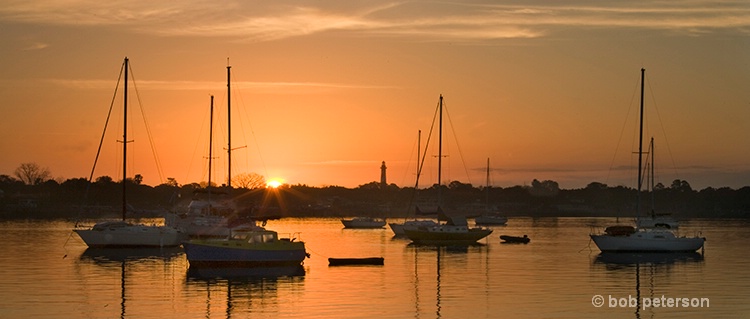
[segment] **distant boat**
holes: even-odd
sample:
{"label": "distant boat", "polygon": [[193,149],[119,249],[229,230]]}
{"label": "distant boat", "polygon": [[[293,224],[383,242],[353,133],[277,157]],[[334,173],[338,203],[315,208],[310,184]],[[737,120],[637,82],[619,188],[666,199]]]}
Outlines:
{"label": "distant boat", "polygon": [[386,220],[381,218],[363,217],[356,217],[352,219],[342,219],[341,221],[345,228],[356,228],[360,229],[377,228],[383,228],[386,224]]}
{"label": "distant boat", "polygon": [[[602,252],[693,252],[703,247],[706,238],[698,237],[678,237],[671,230],[664,228],[637,228],[625,225],[608,226],[603,234],[590,234],[590,237]],[[641,116],[640,129],[638,172],[637,171],[638,181],[638,194],[636,214],[639,215],[640,207],[640,198],[642,182],[642,159],[643,151],[642,147],[643,137],[643,112],[644,106],[643,99],[645,75],[645,69],[641,69],[641,95],[640,112]]]}
{"label": "distant boat", "polygon": [[480,225],[506,225],[508,220],[508,218],[499,214],[493,214],[487,213],[476,217],[475,220],[475,224]]}
{"label": "distant boat", "polygon": [[[507,225],[508,218],[499,213],[486,212],[475,218],[475,225]],[[490,207],[489,204],[490,176],[490,160],[488,157],[487,161],[486,180],[486,208],[488,211]]]}
{"label": "distant boat", "polygon": [[525,244],[530,242],[530,238],[526,235],[524,235],[521,237],[517,236],[501,235],[499,238],[505,243],[521,243]]}
{"label": "distant boat", "polygon": [[657,216],[652,216],[636,217],[636,226],[639,228],[657,228],[659,227],[671,229],[679,229],[679,222],[671,216],[663,216],[655,215]]}
{"label": "distant boat", "polygon": [[122,148],[123,166],[122,197],[122,218],[118,221],[108,221],[100,222],[89,228],[78,228],[74,230],[87,245],[92,248],[117,247],[127,248],[138,247],[170,247],[179,246],[186,238],[186,234],[173,227],[137,224],[133,224],[126,221],[127,205],[127,191],[126,187],[127,167],[127,109],[129,60],[126,56],[123,63],[124,75],[124,115]]}
{"label": "distant boat", "polygon": [[[462,245],[475,243],[479,240],[486,237],[492,233],[492,230],[478,227],[469,228],[465,216],[442,216],[440,208],[438,207],[439,214],[438,219],[444,218],[447,223],[430,226],[423,226],[413,229],[404,229],[406,236],[416,244],[437,245]],[[443,98],[440,94],[438,108],[440,116],[439,127],[438,177],[438,185],[440,185],[442,164],[442,122]]]}
{"label": "distant boat", "polygon": [[199,239],[192,239],[182,244],[191,268],[235,268],[296,266],[301,264],[308,255],[306,251],[304,242],[300,241],[294,235],[281,239],[276,231],[255,228],[251,227],[245,230],[233,230],[231,237],[222,239],[215,238]]}

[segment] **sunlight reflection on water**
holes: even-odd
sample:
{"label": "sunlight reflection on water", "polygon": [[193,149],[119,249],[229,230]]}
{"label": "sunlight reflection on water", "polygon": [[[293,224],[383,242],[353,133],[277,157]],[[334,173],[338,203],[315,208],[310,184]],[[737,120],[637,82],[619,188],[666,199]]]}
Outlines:
{"label": "sunlight reflection on water", "polygon": [[[3,317],[45,318],[62,316],[67,318],[116,317],[140,318],[193,317],[215,318],[256,316],[267,317],[341,318],[345,317],[398,318],[591,317],[613,316],[638,318],[731,317],[741,318],[750,315],[745,299],[750,293],[750,261],[743,252],[750,230],[748,221],[690,221],[681,225],[680,233],[701,232],[708,238],[705,255],[691,254],[656,258],[652,256],[602,255],[589,242],[590,225],[606,225],[614,220],[575,218],[514,218],[504,227],[495,227],[492,235],[475,246],[456,248],[416,246],[403,239],[393,238],[390,229],[360,230],[343,229],[339,219],[286,219],[269,222],[267,228],[283,233],[301,232],[311,256],[301,267],[246,273],[191,269],[181,249],[142,249],[136,250],[88,249],[71,231],[73,224],[68,222],[37,222],[17,221],[0,223],[0,238],[5,245],[4,254],[0,254],[0,307]],[[621,297],[710,297],[710,308],[596,308],[591,304],[594,295]],[[327,257],[370,257],[385,256],[385,266],[328,267]],[[531,244],[502,245],[497,237],[502,234],[529,235]]]}

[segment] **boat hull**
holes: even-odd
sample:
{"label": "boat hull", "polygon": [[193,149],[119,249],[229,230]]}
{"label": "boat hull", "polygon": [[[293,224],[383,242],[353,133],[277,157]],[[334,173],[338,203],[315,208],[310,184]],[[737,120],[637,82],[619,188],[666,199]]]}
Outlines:
{"label": "boat hull", "polygon": [[474,244],[479,240],[489,236],[493,231],[489,229],[470,229],[463,231],[442,231],[440,227],[435,227],[431,229],[405,229],[406,236],[416,244],[435,245],[459,245]]}
{"label": "boat hull", "polygon": [[412,221],[407,221],[401,224],[397,223],[389,223],[389,227],[393,230],[395,236],[406,236],[405,230],[408,229],[416,230],[420,227],[431,227],[439,225],[437,222],[430,220],[414,220]]}
{"label": "boat hull", "polygon": [[526,244],[530,242],[530,238],[526,236],[522,237],[515,236],[501,235],[499,238],[504,241],[502,242],[505,243],[517,243]]}
{"label": "boat hull", "polygon": [[174,247],[178,246],[187,238],[186,234],[172,228],[157,226],[131,225],[131,226],[114,229],[76,229],[74,230],[87,245],[88,247],[95,248],[137,247]]}
{"label": "boat hull", "polygon": [[593,241],[602,252],[694,252],[703,247],[705,240],[704,238],[694,237],[690,238],[686,237],[670,237],[663,238],[647,237],[649,238],[638,237],[638,232],[629,236],[614,236],[605,234],[601,235],[590,235]]}
{"label": "boat hull", "polygon": [[242,242],[238,242],[223,240],[213,240],[211,241],[192,241],[183,243],[187,258],[191,267],[271,267],[300,265],[306,257],[306,253],[304,243],[300,242],[292,242],[280,241],[274,244],[263,244],[255,245]]}

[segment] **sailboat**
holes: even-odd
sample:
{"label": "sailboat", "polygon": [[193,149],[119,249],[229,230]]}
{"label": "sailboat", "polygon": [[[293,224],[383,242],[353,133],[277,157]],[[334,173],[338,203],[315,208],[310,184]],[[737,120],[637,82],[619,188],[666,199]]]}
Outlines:
{"label": "sailboat", "polygon": [[124,73],[124,100],[123,147],[122,153],[123,159],[122,204],[122,219],[117,221],[105,221],[97,223],[91,228],[83,229],[79,228],[74,230],[85,243],[91,248],[112,247],[170,247],[179,246],[186,237],[185,233],[173,227],[137,224],[126,222],[127,204],[127,184],[126,180],[127,172],[127,113],[128,81],[129,61],[126,56],[123,63]]}
{"label": "sailboat", "polygon": [[[165,219],[167,224],[185,230],[190,237],[211,238],[225,238],[229,236],[233,221],[229,219],[236,213],[236,208],[230,199],[223,198],[226,194],[212,189],[212,177],[213,119],[213,96],[211,96],[211,116],[209,134],[209,144],[208,185],[205,190],[197,190],[193,195],[186,212],[179,214],[170,212]],[[227,146],[229,166],[227,185],[231,190],[231,115],[231,66],[227,66],[227,94],[228,148]]]}
{"label": "sailboat", "polygon": [[[508,218],[497,212],[486,212],[475,218],[475,224],[480,225],[494,225],[498,226],[502,225],[506,225]],[[490,180],[490,161],[488,157],[487,161],[486,184],[487,197],[486,202],[486,209],[489,210],[489,202]]]}
{"label": "sailboat", "polygon": [[[402,223],[394,222],[388,223],[389,226],[394,233],[394,237],[405,237],[405,229],[415,229],[421,227],[427,227],[436,226],[439,224],[435,221],[430,219],[415,219],[413,220],[407,220]],[[418,131],[417,154],[417,166],[415,186],[414,190],[415,192],[415,197],[418,190],[419,182],[419,178],[421,174],[421,170],[419,149],[421,146],[421,131],[422,130]],[[422,214],[418,206],[415,206],[415,215],[422,215]]]}
{"label": "sailboat", "polygon": [[653,196],[654,196],[654,147],[655,147],[653,138],[652,136],[649,146],[649,158],[651,159],[650,168],[651,168],[650,175],[650,189],[652,193],[652,206],[651,213],[646,216],[636,216],[636,226],[640,228],[653,228],[662,227],[672,229],[677,229],[679,226],[679,222],[671,216],[667,215],[658,214],[655,212]]}
{"label": "sailboat", "polygon": [[[430,226],[421,226],[414,229],[404,229],[405,235],[416,244],[441,245],[457,245],[472,244],[483,238],[491,234],[493,230],[477,227],[472,228],[468,227],[467,221],[465,216],[438,216],[448,220],[444,223]],[[440,180],[442,165],[442,124],[443,102],[443,95],[439,96],[439,115],[440,113],[439,126],[438,185],[442,182]]]}
{"label": "sailboat", "polygon": [[[701,237],[679,237],[671,230],[663,227],[651,228],[644,228],[625,225],[614,225],[606,228],[604,234],[590,234],[590,237],[602,252],[694,252],[704,246],[705,238]],[[641,85],[640,118],[639,154],[637,177],[638,175],[637,204],[637,216],[640,216],[640,198],[642,183],[643,129],[644,91],[645,73],[645,69],[641,69]]]}

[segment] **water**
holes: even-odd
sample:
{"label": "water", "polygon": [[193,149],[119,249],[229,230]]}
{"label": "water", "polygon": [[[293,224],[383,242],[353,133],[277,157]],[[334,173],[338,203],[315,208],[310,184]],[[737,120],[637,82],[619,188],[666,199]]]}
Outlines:
{"label": "water", "polygon": [[[499,227],[481,245],[461,248],[417,247],[402,239],[393,239],[391,230],[345,230],[338,219],[287,219],[268,222],[267,228],[286,233],[301,231],[311,256],[300,269],[283,269],[278,273],[197,273],[191,269],[181,249],[91,250],[71,230],[74,224],[67,222],[0,222],[0,239],[4,246],[0,259],[0,318],[235,318],[258,317],[285,318],[488,318],[506,317],[527,318],[549,317],[564,318],[696,318],[703,317],[744,318],[750,316],[750,305],[746,302],[750,292],[750,259],[746,254],[750,221],[698,220],[682,223],[680,232],[689,236],[699,231],[708,238],[704,254],[657,256],[601,255],[588,238],[592,226],[606,226],[614,220],[577,218],[511,218],[507,226]],[[327,257],[366,257],[385,256],[385,266],[328,267]],[[533,240],[528,245],[500,244],[500,234],[527,235]],[[663,296],[673,301],[672,307],[644,307]],[[704,307],[692,307],[690,303],[702,299]],[[601,296],[602,307],[594,307],[597,296]]]}

